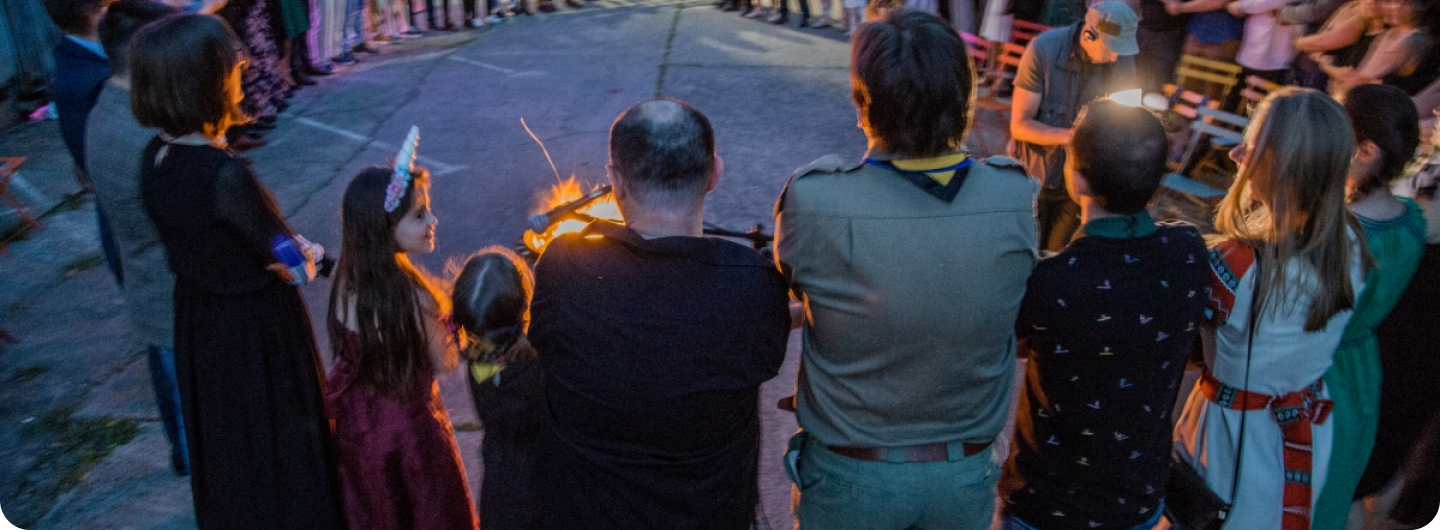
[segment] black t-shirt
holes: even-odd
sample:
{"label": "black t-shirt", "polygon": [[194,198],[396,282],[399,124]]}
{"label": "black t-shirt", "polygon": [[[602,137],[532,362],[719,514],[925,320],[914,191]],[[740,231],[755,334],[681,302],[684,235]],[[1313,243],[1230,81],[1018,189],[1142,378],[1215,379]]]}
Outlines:
{"label": "black t-shirt", "polygon": [[536,455],[540,462],[537,483],[549,528],[746,528],[752,523],[758,492],[756,479],[759,445],[758,386],[776,375],[785,355],[790,323],[786,285],[772,263],[745,246],[715,238],[673,237],[646,240],[626,227],[598,221],[581,233],[557,238],[537,263],[531,339],[545,372],[546,426]]}
{"label": "black t-shirt", "polygon": [[1016,437],[1001,485],[1008,513],[1041,530],[1133,527],[1153,517],[1164,496],[1170,458],[1171,414],[1187,353],[1203,322],[1208,274],[1206,248],[1198,232],[1189,226],[1162,226],[1148,235],[1130,238],[1087,236],[1073,241],[1063,252],[1039,262],[1030,279],[1017,324],[1017,334],[1028,341],[1029,359],[1017,415]]}

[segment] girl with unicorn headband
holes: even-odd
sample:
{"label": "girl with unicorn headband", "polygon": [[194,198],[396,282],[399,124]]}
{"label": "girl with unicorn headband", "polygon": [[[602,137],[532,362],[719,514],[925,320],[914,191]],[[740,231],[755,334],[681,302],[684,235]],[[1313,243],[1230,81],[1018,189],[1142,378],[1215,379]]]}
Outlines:
{"label": "girl with unicorn headband", "polygon": [[348,185],[342,201],[342,246],[330,298],[327,327],[336,362],[327,382],[326,402],[334,419],[338,467],[345,513],[351,528],[425,530],[478,529],[479,523],[453,429],[439,391],[436,373],[456,369],[458,336],[449,321],[450,302],[433,279],[412,265],[409,255],[433,252],[436,218],[430,209],[428,172],[414,165],[419,129],[412,127],[393,168],[373,167],[362,170]]}

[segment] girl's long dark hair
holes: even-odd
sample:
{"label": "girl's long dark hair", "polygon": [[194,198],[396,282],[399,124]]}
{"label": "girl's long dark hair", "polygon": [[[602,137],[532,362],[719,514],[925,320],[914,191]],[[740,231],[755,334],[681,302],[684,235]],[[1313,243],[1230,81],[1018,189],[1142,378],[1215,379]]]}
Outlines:
{"label": "girl's long dark hair", "polygon": [[[334,354],[338,356],[344,349],[347,309],[353,307],[354,324],[358,330],[358,357],[355,361],[358,382],[374,391],[400,401],[408,397],[421,377],[433,373],[435,368],[429,350],[429,337],[424,318],[428,318],[426,307],[434,308],[435,317],[441,313],[446,302],[432,282],[400,252],[394,237],[395,226],[413,207],[417,190],[428,187],[428,174],[418,167],[398,207],[388,213],[384,211],[385,194],[393,173],[390,168],[372,167],[361,171],[347,187],[342,204],[342,245],[330,298],[327,328]],[[422,292],[431,298],[422,306]]]}

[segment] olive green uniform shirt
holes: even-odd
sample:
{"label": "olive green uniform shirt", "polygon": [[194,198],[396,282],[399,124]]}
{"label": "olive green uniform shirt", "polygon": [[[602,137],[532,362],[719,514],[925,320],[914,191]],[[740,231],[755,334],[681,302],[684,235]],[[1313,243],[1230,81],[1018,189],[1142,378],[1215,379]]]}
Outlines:
{"label": "olive green uniform shirt", "polygon": [[[1014,376],[1015,342],[1013,327],[1028,277],[1037,260],[1034,206],[1040,182],[1025,175],[1017,161],[998,157],[972,163],[958,194],[948,203],[929,194],[888,168],[844,162],[831,154],[793,175],[776,208],[776,260],[806,309],[796,403],[798,424],[823,444],[877,447],[960,441],[980,444],[995,439],[1005,424]],[[873,152],[874,159],[890,158]]]}

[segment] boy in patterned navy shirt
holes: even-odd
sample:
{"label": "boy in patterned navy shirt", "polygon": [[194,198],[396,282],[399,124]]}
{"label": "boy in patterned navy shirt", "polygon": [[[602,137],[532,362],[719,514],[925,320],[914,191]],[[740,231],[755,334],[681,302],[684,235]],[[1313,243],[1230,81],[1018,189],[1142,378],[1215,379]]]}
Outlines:
{"label": "boy in patterned navy shirt", "polygon": [[1017,323],[1017,335],[1026,341],[1029,360],[1017,413],[1017,437],[1001,481],[1007,530],[1108,529],[1151,528],[1162,511],[1170,459],[1171,413],[1188,351],[1204,319],[1208,273],[1204,241],[1193,226],[1158,224],[1144,211],[1164,172],[1167,149],[1162,124],[1147,111],[1101,99],[1087,107],[1077,119],[1065,169],[1065,188],[1082,209],[1082,232],[1060,253],[1041,261],[1032,273]]}

